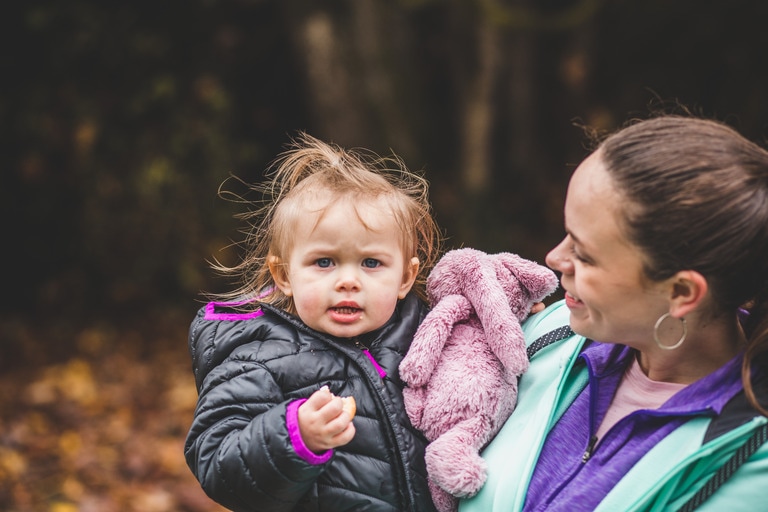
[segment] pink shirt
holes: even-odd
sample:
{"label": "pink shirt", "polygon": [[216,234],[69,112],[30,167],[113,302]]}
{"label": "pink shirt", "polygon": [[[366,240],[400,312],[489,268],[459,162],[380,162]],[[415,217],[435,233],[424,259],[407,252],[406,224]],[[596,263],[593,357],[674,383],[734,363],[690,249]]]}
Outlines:
{"label": "pink shirt", "polygon": [[686,386],[686,384],[659,382],[649,379],[643,372],[636,357],[622,378],[615,394],[603,420],[596,433],[598,439],[602,439],[605,433],[622,418],[637,410],[644,409],[657,409],[673,395]]}

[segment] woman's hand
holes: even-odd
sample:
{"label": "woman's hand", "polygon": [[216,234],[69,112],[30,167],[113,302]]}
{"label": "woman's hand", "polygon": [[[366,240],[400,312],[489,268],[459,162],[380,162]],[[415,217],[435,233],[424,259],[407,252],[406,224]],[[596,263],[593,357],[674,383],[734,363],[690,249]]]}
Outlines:
{"label": "woman's hand", "polygon": [[349,410],[349,406],[345,409],[343,399],[332,394],[327,386],[323,386],[309,397],[298,409],[298,421],[302,439],[307,447],[315,453],[320,453],[336,447],[345,445],[351,441],[355,434],[355,428],[352,422],[352,414]]}

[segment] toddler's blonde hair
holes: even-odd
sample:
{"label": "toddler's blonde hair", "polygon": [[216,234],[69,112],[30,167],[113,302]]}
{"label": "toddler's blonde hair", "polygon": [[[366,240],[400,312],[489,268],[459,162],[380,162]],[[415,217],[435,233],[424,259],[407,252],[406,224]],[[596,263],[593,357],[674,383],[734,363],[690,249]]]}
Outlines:
{"label": "toddler's blonde hair", "polygon": [[[273,281],[268,264],[269,258],[276,257],[282,262],[287,261],[294,242],[292,228],[300,215],[306,214],[306,200],[310,195],[323,201],[320,213],[331,203],[347,200],[352,207],[367,200],[381,200],[389,207],[402,234],[401,247],[407,261],[416,256],[421,266],[412,290],[426,301],[425,285],[427,276],[439,255],[442,239],[428,199],[428,183],[423,176],[409,171],[397,156],[383,158],[367,150],[345,150],[335,145],[326,143],[302,132],[273,164],[267,174],[270,179],[266,183],[251,187],[263,197],[262,205],[241,216],[251,225],[245,240],[245,253],[239,264],[231,267],[215,262],[214,268],[225,275],[234,276],[239,282],[237,289],[215,296],[224,300],[256,299],[293,312],[293,300],[282,293]],[[365,220],[358,212],[357,217],[366,226]]]}

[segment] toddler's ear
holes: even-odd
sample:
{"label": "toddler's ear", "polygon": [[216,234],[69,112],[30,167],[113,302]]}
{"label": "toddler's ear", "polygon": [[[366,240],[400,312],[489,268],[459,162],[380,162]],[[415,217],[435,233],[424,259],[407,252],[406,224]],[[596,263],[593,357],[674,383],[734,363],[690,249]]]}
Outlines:
{"label": "toddler's ear", "polygon": [[399,299],[404,299],[412,287],[418,275],[420,264],[418,257],[413,257],[406,263],[404,271],[403,279],[398,296]]}
{"label": "toddler's ear", "polygon": [[272,255],[267,257],[267,264],[273,280],[278,288],[287,296],[292,296],[292,291],[286,270],[286,266],[279,257]]}

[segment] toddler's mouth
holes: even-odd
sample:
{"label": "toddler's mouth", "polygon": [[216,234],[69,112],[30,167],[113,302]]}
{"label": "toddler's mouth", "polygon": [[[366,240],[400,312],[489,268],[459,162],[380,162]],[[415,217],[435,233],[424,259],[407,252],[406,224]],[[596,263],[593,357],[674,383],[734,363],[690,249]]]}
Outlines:
{"label": "toddler's mouth", "polygon": [[360,320],[363,316],[363,310],[356,302],[348,301],[347,302],[343,302],[329,308],[328,313],[332,321],[344,324],[351,324]]}
{"label": "toddler's mouth", "polygon": [[330,309],[336,313],[344,315],[354,314],[362,310],[359,304],[355,301],[348,300],[344,300],[339,302],[330,308]]}
{"label": "toddler's mouth", "polygon": [[361,310],[362,309],[358,307],[344,306],[339,306],[337,307],[332,307],[331,309],[335,312],[336,312],[340,314],[353,314]]}

